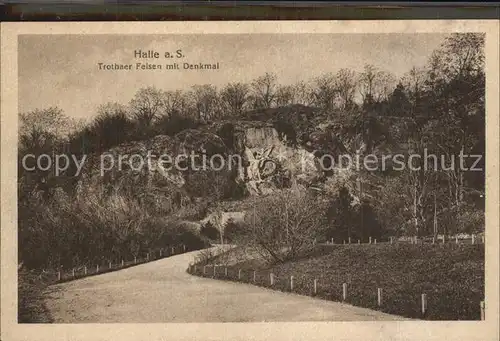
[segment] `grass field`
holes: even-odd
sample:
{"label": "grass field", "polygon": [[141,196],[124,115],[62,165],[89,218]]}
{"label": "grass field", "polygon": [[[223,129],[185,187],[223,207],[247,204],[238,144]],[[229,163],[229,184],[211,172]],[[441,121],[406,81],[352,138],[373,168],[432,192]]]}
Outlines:
{"label": "grass field", "polygon": [[[314,253],[303,259],[273,266],[268,266],[256,259],[236,262],[227,265],[227,278],[225,266],[216,267],[216,279],[237,280],[253,283],[254,270],[256,277],[255,285],[270,287],[269,273],[273,273],[275,277],[274,289],[290,292],[290,276],[294,276],[294,292],[306,295],[314,295],[314,279],[317,279],[317,296],[328,300],[343,301],[343,283],[347,284],[347,303],[407,317],[434,320],[480,320],[480,303],[484,298],[484,245],[447,244],[443,245],[422,244],[418,245],[404,244],[383,244],[371,245],[352,245],[318,246]],[[198,266],[190,271],[200,276],[213,277],[213,266],[208,266],[203,275],[203,266]],[[421,294],[427,295],[427,310],[424,316],[421,312]],[[378,307],[377,296],[377,288],[382,288],[382,305]],[[240,279],[237,274],[241,268]],[[221,260],[214,259],[217,264]]]}

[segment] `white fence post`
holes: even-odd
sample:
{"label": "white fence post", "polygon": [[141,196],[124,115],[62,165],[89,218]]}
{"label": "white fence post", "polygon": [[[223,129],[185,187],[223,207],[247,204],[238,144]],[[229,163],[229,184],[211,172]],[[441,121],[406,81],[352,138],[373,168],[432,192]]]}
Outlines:
{"label": "white fence post", "polygon": [[425,315],[427,311],[427,296],[426,294],[422,294],[421,297],[421,301],[422,315],[426,316]]}
{"label": "white fence post", "polygon": [[476,235],[472,234],[472,244],[475,244],[475,236]]}
{"label": "white fence post", "polygon": [[273,286],[274,284],[274,274],[272,273],[270,273],[270,285]]}
{"label": "white fence post", "polygon": [[347,297],[347,283],[343,283],[343,301],[346,301]]}
{"label": "white fence post", "polygon": [[294,285],[294,276],[292,276],[294,275],[290,276],[290,290],[293,291]]}
{"label": "white fence post", "polygon": [[253,281],[255,284],[256,280],[256,272],[254,269],[253,274]]}
{"label": "white fence post", "polygon": [[84,275],[87,275],[87,266],[84,266]]}
{"label": "white fence post", "polygon": [[121,264],[122,268],[124,265],[124,260],[122,259]]}
{"label": "white fence post", "polygon": [[109,264],[109,269],[113,268],[112,267],[112,263],[110,260],[109,262],[108,266]]}
{"label": "white fence post", "polygon": [[241,278],[241,269],[239,269],[238,272],[238,280],[242,279]]}
{"label": "white fence post", "polygon": [[314,279],[313,285],[314,287],[314,293],[316,296],[317,292],[317,279]]}
{"label": "white fence post", "polygon": [[390,240],[390,244],[393,244],[393,238],[391,235]]}
{"label": "white fence post", "polygon": [[351,237],[348,237],[348,244],[351,244]]}
{"label": "white fence post", "polygon": [[377,244],[377,239],[374,239],[374,244]]}
{"label": "white fence post", "polygon": [[72,276],[74,279],[75,275],[75,270],[73,267],[72,272]]}
{"label": "white fence post", "polygon": [[378,306],[380,307],[382,304],[382,288],[378,288],[377,293],[377,298]]}
{"label": "white fence post", "polygon": [[99,271],[99,265],[96,265],[96,273],[100,272]]}
{"label": "white fence post", "polygon": [[459,243],[458,239],[458,235],[457,236],[456,234],[455,239],[457,245]]}
{"label": "white fence post", "polygon": [[372,238],[370,235],[369,240],[369,244],[372,244]]}
{"label": "white fence post", "polygon": [[62,272],[58,271],[58,281],[61,281],[61,273]]}

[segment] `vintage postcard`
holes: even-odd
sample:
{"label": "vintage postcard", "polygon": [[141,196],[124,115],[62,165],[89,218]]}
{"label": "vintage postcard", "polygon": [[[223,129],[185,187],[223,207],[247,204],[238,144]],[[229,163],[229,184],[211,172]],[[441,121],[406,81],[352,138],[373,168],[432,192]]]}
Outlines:
{"label": "vintage postcard", "polygon": [[448,21],[347,21],[87,23],[2,23],[1,50],[1,225],[1,331],[3,340],[335,340],[494,340],[498,338],[499,250],[498,180],[499,124],[499,22],[486,20]]}

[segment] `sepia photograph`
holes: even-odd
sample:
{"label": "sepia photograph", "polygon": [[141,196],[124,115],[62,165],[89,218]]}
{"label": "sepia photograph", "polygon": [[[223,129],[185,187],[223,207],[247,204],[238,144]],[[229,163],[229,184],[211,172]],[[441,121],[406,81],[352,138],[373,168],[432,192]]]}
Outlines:
{"label": "sepia photograph", "polygon": [[[488,70],[486,30],[370,32],[368,25],[364,30],[338,31],[233,32],[121,33],[33,33],[14,36],[17,89],[11,120],[9,146],[2,137],[2,155],[7,147],[14,191],[8,199],[2,191],[2,203],[16,199],[9,213],[14,239],[10,246],[2,236],[2,252],[12,250],[17,285],[16,326],[23,325],[181,323],[364,322],[398,321],[398,326],[413,322],[486,322],[499,316],[487,316],[489,302],[494,314],[499,302],[489,301],[486,288],[488,270],[498,279],[498,269],[487,269],[488,257],[498,255],[498,240],[490,240],[488,229],[498,229],[498,221],[487,221],[488,202],[497,207],[498,174],[486,171],[499,149],[488,150],[487,136],[498,140],[498,126],[488,127],[487,108],[487,93],[492,96],[490,84],[498,91],[498,64],[490,76]],[[487,185],[488,174],[495,177],[494,188]],[[6,178],[2,156],[2,185]],[[403,338],[389,333],[384,337]]]}

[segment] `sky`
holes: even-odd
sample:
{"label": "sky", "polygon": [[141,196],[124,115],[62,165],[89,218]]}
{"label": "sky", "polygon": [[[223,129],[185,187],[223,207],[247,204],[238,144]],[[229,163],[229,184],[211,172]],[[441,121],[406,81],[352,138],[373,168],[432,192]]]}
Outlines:
{"label": "sky", "polygon": [[[410,33],[406,34],[224,34],[180,35],[31,35],[19,36],[18,47],[19,93],[19,111],[23,112],[55,106],[60,108],[70,117],[87,119],[96,115],[97,106],[109,102],[128,103],[138,89],[149,85],[165,90],[186,89],[196,84],[211,84],[221,87],[230,82],[248,82],[266,72],[276,73],[280,84],[289,84],[299,81],[307,81],[317,76],[344,68],[362,72],[364,64],[372,64],[383,70],[391,72],[397,77],[401,77],[414,66],[424,66],[431,54],[445,39],[445,34]],[[132,64],[134,68],[137,61],[163,64],[178,62],[182,69],[182,63],[219,63],[220,70],[123,70],[107,71],[97,69],[99,63]],[[155,50],[163,57],[157,60],[134,58],[134,50]],[[184,57],[180,59],[164,59],[165,51],[173,52],[182,49]]]}

